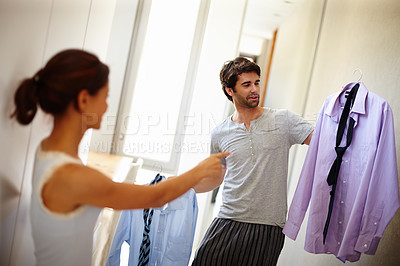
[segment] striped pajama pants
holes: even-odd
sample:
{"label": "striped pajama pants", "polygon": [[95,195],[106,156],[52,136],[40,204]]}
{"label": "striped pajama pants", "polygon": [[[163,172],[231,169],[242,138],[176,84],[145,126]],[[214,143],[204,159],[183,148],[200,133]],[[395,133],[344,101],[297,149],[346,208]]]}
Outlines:
{"label": "striped pajama pants", "polygon": [[192,266],[269,266],[273,266],[277,264],[278,258],[283,247],[285,235],[282,233],[282,229],[278,226],[238,222],[229,219],[215,218],[206,233],[196,253]]}

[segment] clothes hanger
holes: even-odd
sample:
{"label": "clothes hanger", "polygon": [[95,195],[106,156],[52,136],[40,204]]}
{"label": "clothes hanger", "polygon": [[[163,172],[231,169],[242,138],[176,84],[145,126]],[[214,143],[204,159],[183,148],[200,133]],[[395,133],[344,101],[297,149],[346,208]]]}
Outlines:
{"label": "clothes hanger", "polygon": [[160,174],[162,173],[163,167],[161,163],[155,162],[153,165],[153,171],[158,172]]}
{"label": "clothes hanger", "polygon": [[358,70],[360,73],[360,75],[358,81],[357,79],[357,83],[361,81],[363,74],[362,70],[359,68],[355,69],[353,72],[353,76]]}
{"label": "clothes hanger", "polygon": [[[355,88],[355,92],[354,97],[352,100],[351,107],[353,104],[355,99],[355,95],[357,94],[358,89],[360,85],[361,84],[359,84],[362,78],[363,74],[361,69],[359,68],[358,68],[353,71],[353,76],[357,71],[360,72],[360,75],[357,81],[353,87],[352,88],[348,88],[345,92],[345,98],[347,98],[350,92],[353,88]],[[343,108],[342,106],[341,108]]]}
{"label": "clothes hanger", "polygon": [[[363,74],[362,70],[359,68],[358,68],[353,71],[353,75],[357,72],[361,73],[360,74],[359,78],[358,79],[356,84],[354,85],[356,85],[361,81]],[[346,98],[349,93],[351,89],[349,89],[345,92],[346,96]]]}

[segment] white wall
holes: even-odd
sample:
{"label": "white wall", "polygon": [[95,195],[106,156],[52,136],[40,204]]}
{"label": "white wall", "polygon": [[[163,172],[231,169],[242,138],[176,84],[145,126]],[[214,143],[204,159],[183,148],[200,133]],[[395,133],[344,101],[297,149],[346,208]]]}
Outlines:
{"label": "white wall", "polygon": [[290,107],[292,111],[297,113],[302,114],[307,96],[307,92],[310,78],[320,24],[321,15],[323,0],[310,0],[299,6],[284,22],[278,29],[277,39],[273,56],[272,61],[266,97],[264,105],[273,108],[283,108]]}
{"label": "white wall", "polygon": [[[287,108],[297,111],[314,123],[313,119],[319,111],[326,97],[339,90],[344,85],[358,79],[358,74],[353,75],[353,71],[357,68],[362,69],[363,75],[362,80],[368,89],[386,99],[392,108],[394,116],[397,158],[398,166],[400,161],[400,92],[399,88],[400,80],[400,1],[396,0],[379,1],[375,0],[309,0],[280,26],[275,54],[270,77],[272,81],[268,87],[266,105]],[[379,265],[400,265],[400,212],[398,211],[386,230],[375,255],[371,256],[363,254],[358,262],[351,264],[360,266]],[[278,265],[322,265],[327,266],[342,265],[342,263],[332,255],[317,255],[308,253],[303,250],[307,220],[307,214],[296,241],[286,238],[284,247]],[[302,147],[297,150],[295,160],[293,161],[288,194],[290,203],[295,189],[307,148]],[[314,63],[305,57],[315,54]],[[322,24],[318,21],[322,16]],[[308,50],[312,47],[313,51]]]}
{"label": "white wall", "polygon": [[28,211],[31,191],[31,176],[34,152],[41,139],[51,130],[51,119],[39,112],[31,125],[22,127],[8,117],[13,110],[13,95],[17,86],[23,77],[31,77],[55,53],[65,48],[83,48],[96,53],[104,60],[106,54],[115,1],[99,0],[72,0],[68,1],[56,0],[0,0],[0,91],[1,95],[0,100],[1,147],[0,162],[1,198],[0,265],[34,265],[33,244],[31,237]]}
{"label": "white wall", "polygon": [[[0,239],[1,243],[0,254],[0,265],[9,265],[14,237],[17,219],[19,212],[19,207],[26,208],[22,192],[24,181],[25,171],[29,171],[29,166],[26,165],[27,159],[26,155],[29,148],[30,138],[32,127],[21,127],[9,119],[10,114],[13,106],[13,95],[14,89],[21,76],[31,73],[39,67],[42,61],[44,47],[46,36],[45,28],[47,28],[49,17],[34,11],[34,3],[22,7],[20,2],[8,2],[2,1],[0,4],[0,34],[2,37],[0,44],[0,56],[1,60],[0,71],[1,112],[0,116],[1,132],[0,174],[1,182],[1,224]],[[50,8],[50,1],[41,3],[41,9],[45,12],[49,12]],[[18,34],[8,25],[16,25],[22,29]],[[29,41],[35,37],[35,42]],[[25,16],[25,21],[20,18]],[[13,54],[9,51],[15,51]]]}

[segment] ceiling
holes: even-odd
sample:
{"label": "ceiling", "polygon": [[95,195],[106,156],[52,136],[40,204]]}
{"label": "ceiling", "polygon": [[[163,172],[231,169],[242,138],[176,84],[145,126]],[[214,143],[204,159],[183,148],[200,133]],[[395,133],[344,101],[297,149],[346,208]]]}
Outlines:
{"label": "ceiling", "polygon": [[273,33],[284,20],[291,14],[293,10],[306,0],[248,0],[243,30],[243,34],[246,35],[257,38],[268,39],[272,39]]}

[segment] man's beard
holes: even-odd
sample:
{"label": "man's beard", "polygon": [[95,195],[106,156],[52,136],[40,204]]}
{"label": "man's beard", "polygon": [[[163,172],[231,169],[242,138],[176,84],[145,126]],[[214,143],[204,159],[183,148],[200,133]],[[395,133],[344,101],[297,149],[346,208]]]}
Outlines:
{"label": "man's beard", "polygon": [[[254,93],[249,95],[245,98],[238,96],[237,99],[239,104],[248,108],[254,108],[258,106],[259,104],[259,95],[256,93]],[[250,102],[249,99],[253,96],[257,96],[257,100],[255,101],[251,100]]]}

